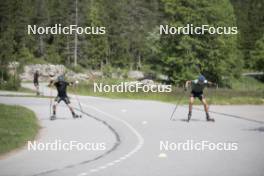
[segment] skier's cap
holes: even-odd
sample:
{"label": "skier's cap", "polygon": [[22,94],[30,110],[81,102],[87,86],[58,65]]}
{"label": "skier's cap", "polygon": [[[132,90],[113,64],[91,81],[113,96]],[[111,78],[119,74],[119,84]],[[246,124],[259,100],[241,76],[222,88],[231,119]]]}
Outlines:
{"label": "skier's cap", "polygon": [[202,75],[201,74],[198,78],[198,80],[201,82],[203,82],[207,79]]}
{"label": "skier's cap", "polygon": [[64,77],[65,76],[61,75],[60,76],[59,75],[57,79],[59,80],[57,81],[64,81]]}

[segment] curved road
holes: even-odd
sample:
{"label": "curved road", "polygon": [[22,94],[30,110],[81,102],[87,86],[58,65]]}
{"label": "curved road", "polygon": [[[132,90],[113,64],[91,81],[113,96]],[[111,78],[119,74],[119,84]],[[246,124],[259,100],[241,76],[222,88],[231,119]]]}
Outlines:
{"label": "curved road", "polygon": [[[54,121],[49,121],[49,99],[39,98],[13,97],[0,97],[0,103],[23,105],[35,111],[42,127],[36,141],[45,143],[59,140],[66,142],[73,140],[83,143],[91,142],[104,142],[107,150],[99,151],[29,151],[25,147],[0,159],[0,175],[6,176],[11,175],[44,175],[55,176],[59,175],[80,176],[86,175],[115,176],[133,176],[137,175],[156,176],[164,175],[168,176],[185,175],[263,175],[264,171],[263,165],[264,159],[263,145],[264,141],[264,106],[213,106],[209,108],[213,111],[212,115],[216,120],[215,124],[206,122],[201,107],[197,106],[193,113],[193,120],[189,123],[182,121],[186,116],[187,106],[180,106],[176,112],[173,121],[168,120],[174,107],[170,104],[151,101],[114,100],[110,99],[80,96],[79,99],[84,110],[83,118],[73,120],[64,105],[60,105],[58,113],[59,118]],[[238,150],[233,151],[194,151],[173,150],[173,144],[189,141],[198,142],[205,141],[212,143],[237,143]],[[160,150],[160,142],[171,144],[170,151]],[[75,96],[71,95],[74,106],[78,109],[79,107]],[[50,95],[50,89],[41,87],[45,95]],[[33,87],[29,84],[25,84],[26,87]]]}

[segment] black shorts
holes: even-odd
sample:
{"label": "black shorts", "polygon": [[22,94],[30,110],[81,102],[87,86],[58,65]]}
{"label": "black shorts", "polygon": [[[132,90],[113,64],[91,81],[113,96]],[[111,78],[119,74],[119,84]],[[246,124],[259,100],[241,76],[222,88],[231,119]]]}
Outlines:
{"label": "black shorts", "polygon": [[62,101],[66,102],[64,103],[66,104],[70,104],[70,101],[68,97],[59,97],[58,95],[55,99],[55,102],[60,103]]}
{"label": "black shorts", "polygon": [[205,98],[203,94],[203,92],[196,92],[192,91],[190,97],[199,98],[197,99],[201,100]]}

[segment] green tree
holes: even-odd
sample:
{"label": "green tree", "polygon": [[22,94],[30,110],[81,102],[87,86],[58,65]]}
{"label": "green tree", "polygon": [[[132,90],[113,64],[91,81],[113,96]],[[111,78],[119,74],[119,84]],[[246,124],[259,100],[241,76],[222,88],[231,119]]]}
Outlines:
{"label": "green tree", "polygon": [[232,5],[233,4],[236,15],[237,23],[239,30],[240,28],[239,38],[238,43],[239,41],[239,47],[243,54],[242,58],[243,57],[245,61],[245,67],[247,68],[251,68],[255,65],[254,64],[250,58],[250,53],[253,49],[254,51],[255,44],[258,39],[262,37],[264,29],[264,25],[263,21],[264,17],[264,1],[262,0],[247,0],[243,1],[239,0],[231,0]]}
{"label": "green tree", "polygon": [[[97,69],[100,68],[101,62],[107,63],[108,59],[108,42],[107,35],[108,31],[106,28],[106,34],[104,35],[88,35],[84,37],[84,41],[81,43],[85,46],[81,47],[82,49],[82,54],[83,60],[82,58],[81,63],[83,66],[95,68]],[[86,15],[87,13],[87,19],[85,23],[87,26],[100,27],[104,27],[105,25],[105,20],[103,19],[104,13],[104,8],[103,4],[104,0],[91,0],[87,5],[87,10]]]}
{"label": "green tree", "polygon": [[254,63],[254,68],[260,71],[264,71],[264,34],[263,37],[257,41],[255,45],[255,49],[251,52],[250,58],[252,63]]}
{"label": "green tree", "polygon": [[[163,64],[164,71],[165,71],[173,82],[178,83],[188,79],[192,79],[197,74],[202,73],[210,79],[220,83],[222,78],[232,76],[238,75],[241,68],[241,62],[238,57],[237,42],[237,36],[233,35],[209,35],[211,34],[197,35],[179,35],[175,36],[171,35],[163,35],[161,39],[161,57]],[[234,13],[231,5],[228,0],[202,0],[198,1],[194,0],[163,0],[165,16],[167,19],[166,24],[173,26],[184,26],[187,24],[192,24],[195,26],[201,26],[205,24],[212,26],[224,26],[228,27],[236,26]]]}

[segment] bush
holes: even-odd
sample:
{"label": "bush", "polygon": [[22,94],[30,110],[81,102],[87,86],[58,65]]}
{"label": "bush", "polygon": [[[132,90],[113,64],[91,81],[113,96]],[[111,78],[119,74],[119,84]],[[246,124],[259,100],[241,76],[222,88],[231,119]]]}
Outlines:
{"label": "bush", "polygon": [[109,65],[104,65],[102,68],[103,76],[107,78],[111,78],[112,76],[113,68]]}
{"label": "bush", "polygon": [[[1,90],[17,90],[21,87],[20,86],[21,81],[18,75],[23,71],[23,68],[22,63],[15,67],[17,68],[15,70],[8,68],[8,64],[4,65],[0,65],[1,70],[0,87]],[[12,71],[12,74],[9,72]]]}
{"label": "bush", "polygon": [[28,48],[24,47],[22,47],[17,54],[16,58],[18,58],[20,63],[30,63],[34,60],[34,56],[33,55],[29,50]]}
{"label": "bush", "polygon": [[255,45],[255,48],[250,54],[251,59],[253,63],[253,68],[259,71],[264,71],[264,34],[263,37],[258,40]]}
{"label": "bush", "polygon": [[7,81],[4,81],[0,82],[0,89],[3,90],[15,90],[17,91],[20,87],[21,80],[19,78],[15,77],[9,77]]}
{"label": "bush", "polygon": [[69,69],[75,72],[76,73],[84,73],[85,69],[81,66],[79,65],[75,66],[71,65],[70,67],[69,65]]}

